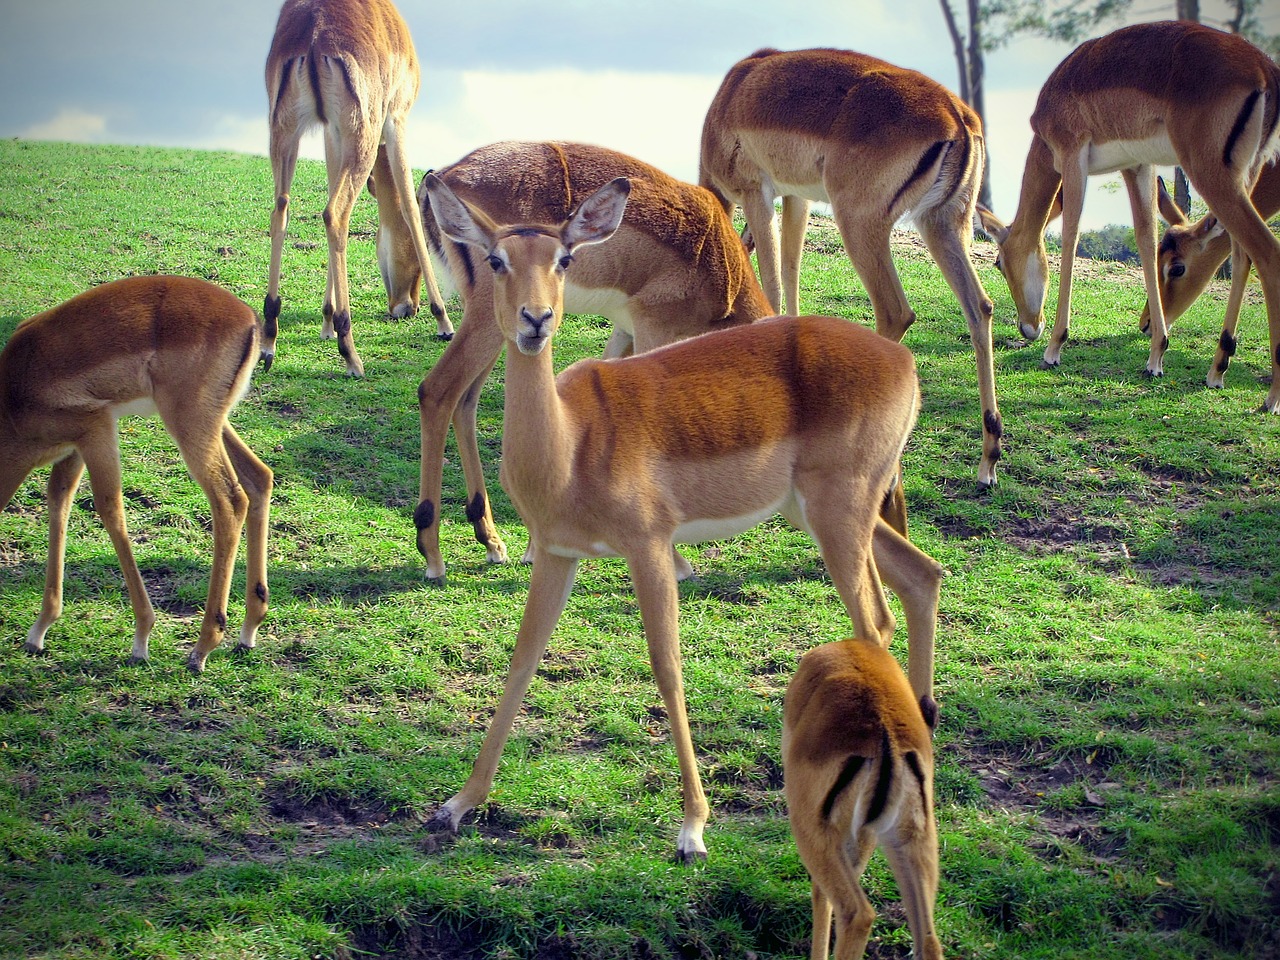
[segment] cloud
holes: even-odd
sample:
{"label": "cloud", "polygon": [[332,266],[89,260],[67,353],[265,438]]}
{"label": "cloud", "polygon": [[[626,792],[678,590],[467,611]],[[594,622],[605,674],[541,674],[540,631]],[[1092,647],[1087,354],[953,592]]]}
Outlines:
{"label": "cloud", "polygon": [[51,119],[33,124],[17,134],[20,138],[38,140],[53,140],[79,142],[104,142],[107,138],[107,120],[105,116],[72,107],[64,107]]}
{"label": "cloud", "polygon": [[448,82],[450,97],[437,99],[426,85],[410,122],[409,155],[415,167],[442,166],[487,143],[512,139],[584,141],[629,153],[681,179],[696,180],[702,118],[719,85],[720,77],[677,73],[592,72],[559,68],[540,71],[513,72],[476,70],[460,72]]}

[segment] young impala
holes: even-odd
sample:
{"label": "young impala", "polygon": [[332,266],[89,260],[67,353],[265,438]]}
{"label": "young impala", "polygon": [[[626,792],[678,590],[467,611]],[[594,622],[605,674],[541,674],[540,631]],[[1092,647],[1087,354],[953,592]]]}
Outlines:
{"label": "young impala", "polygon": [[915,697],[894,657],[876,643],[860,639],[826,644],[805,653],[787,690],[784,708],[782,755],[788,813],[798,851],[811,877],[813,912],[812,960],[828,960],[833,911],[836,918],[836,960],[859,960],[864,954],[875,912],[858,882],[877,844],[889,860],[904,906],[917,960],[943,960],[933,918],[939,875],[933,803],[932,705]]}
{"label": "young impala", "polygon": [[[1219,359],[1209,370],[1205,381],[1212,388],[1223,388],[1225,372],[1236,349],[1236,330],[1252,263],[1242,250],[1232,251],[1231,239],[1216,216],[1211,212],[1192,223],[1168,195],[1162,179],[1157,178],[1158,208],[1169,226],[1158,247],[1159,268],[1158,275],[1166,326],[1171,326],[1200,295],[1229,255],[1234,256],[1231,288],[1221,338]],[[1280,211],[1280,164],[1273,162],[1264,167],[1251,193],[1251,200],[1259,215],[1268,220]],[[1150,307],[1145,305],[1140,322],[1141,332],[1150,334]]]}
{"label": "young impala", "polygon": [[112,541],[124,575],[136,623],[131,658],[145,661],[155,616],[132,552],[125,523],[116,421],[124,414],[159,414],[211,505],[214,555],[200,637],[187,662],[198,673],[227,630],[226,610],[238,542],[247,519],[248,544],[246,613],[237,646],[251,649],[267,609],[266,542],[273,474],[236,434],[226,417],[245,392],[259,355],[261,329],[252,310],[233,295],[205,281],[176,277],[134,277],[99,286],[20,324],[0,354],[0,509],[7,505],[24,478],[36,467],[52,464],[47,490],[49,542],[42,610],[27,636],[25,650],[40,653],[48,629],[61,615],[66,530],[72,498],[87,465],[96,509]]}
{"label": "young impala", "polygon": [[[986,158],[980,118],[962,100],[926,76],[862,54],[826,49],[785,52],[764,48],[736,64],[728,72],[706,115],[702,134],[700,182],[722,197],[727,210],[740,203],[755,244],[763,286],[773,306],[780,311],[785,288],[787,313],[798,314],[799,266],[811,200],[829,202],[847,253],[871,300],[878,332],[900,341],[915,319],[893,263],[890,247],[891,228],[904,217],[912,219],[960,304],[975,352],[982,416],[983,449],[977,479],[983,488],[996,485],[1002,425],[996,401],[991,332],[992,306],[970,261],[973,216]],[[782,197],[781,250],[775,235],[774,203]]]}
{"label": "young impala", "polygon": [[[1120,170],[1127,186],[1146,287],[1151,343],[1146,372],[1160,377],[1169,334],[1157,274],[1155,165],[1178,164],[1240,250],[1257,266],[1268,311],[1273,381],[1263,408],[1280,414],[1280,241],[1272,235],[1250,200],[1250,192],[1262,168],[1280,149],[1280,68],[1244,38],[1186,20],[1133,25],[1081,44],[1053,72],[1043,86],[1032,118],[1033,138],[1026,162],[1017,214],[1007,226],[988,210],[979,210],[984,228],[1000,245],[999,263],[1016,305],[1022,334],[1033,340],[1042,333],[1049,272],[1043,231],[1060,206],[1063,215],[1062,256],[1056,318],[1043,359],[1047,366],[1057,366],[1069,334],[1072,275],[1087,176]],[[1213,366],[1224,370],[1235,343],[1223,341]]]}
{"label": "young impala", "polygon": [[684,821],[676,849],[683,860],[706,856],[701,833],[708,813],[690,735],[682,685],[673,543],[729,537],[779,512],[813,536],[859,634],[888,644],[894,623],[876,578],[877,566],[900,587],[909,622],[922,628],[908,639],[912,682],[923,696],[931,696],[933,644],[941,568],[876,516],[916,417],[919,395],[911,352],[859,325],[832,318],[780,318],[718,331],[624,359],[579,362],[555,377],[550,343],[562,320],[565,283],[581,251],[610,237],[622,221],[630,184],[621,178],[602,186],[561,223],[501,226],[457,197],[440,179],[430,174],[424,183],[435,219],[444,234],[475,249],[480,267],[492,272],[494,318],[507,344],[501,480],[529,530],[534,552],[529,592],[504,693],[468,782],[434,817],[433,826],[449,830],[489,794],[506,737],[569,595],[579,558],[624,556],[638,601],[652,666],[670,721],[682,777]]}
{"label": "young impala", "polygon": [[[629,177],[633,188],[622,224],[609,244],[582,249],[566,282],[565,310],[603,315],[615,325],[604,355],[615,357],[652,348],[712,330],[755,321],[772,313],[732,224],[710,194],[627,155],[593,145],[559,142],[504,142],[481,147],[435,174],[465,201],[500,223],[564,221],[583,197],[619,176]],[[493,275],[468,246],[441,237],[423,186],[419,193],[428,238],[463,296],[464,317],[457,334],[420,385],[421,455],[419,503],[415,515],[418,548],[426,560],[426,578],[442,583],[447,573],[439,542],[442,476],[447,434],[452,419],[467,490],[466,515],[492,563],[505,562],[508,551],[494,524],[476,438],[476,412],[481,389],[505,342],[493,318]],[[401,253],[388,259],[390,283],[400,287],[417,275],[417,262],[388,237],[385,249]],[[681,560],[683,576],[692,572]]]}
{"label": "young impala", "polygon": [[[420,77],[418,61],[407,26],[390,0],[286,0],[281,10],[265,68],[270,128],[269,149],[276,195],[271,220],[271,254],[269,284],[263,307],[267,330],[263,353],[270,362],[281,305],[279,287],[292,181],[302,135],[315,125],[323,126],[330,199],[323,213],[329,252],[322,335],[336,338],[349,375],[362,376],[364,367],[352,339],[346,255],[349,221],[355,202],[371,176],[380,144],[384,144],[386,181],[377,183],[377,193],[395,200],[399,219],[409,234],[428,292],[439,335],[446,339],[453,333],[435,280],[416,207],[412,176],[403,143],[406,118],[418,95]],[[397,318],[414,314],[418,306],[417,284],[389,300],[389,311]]]}

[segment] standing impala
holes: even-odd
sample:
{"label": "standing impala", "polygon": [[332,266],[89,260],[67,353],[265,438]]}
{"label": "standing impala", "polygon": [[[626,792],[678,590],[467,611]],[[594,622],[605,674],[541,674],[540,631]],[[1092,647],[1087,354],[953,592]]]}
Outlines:
{"label": "standing impala", "polygon": [[[436,174],[459,196],[497,222],[563,222],[586,195],[619,176],[629,177],[633,188],[621,227],[608,245],[583,248],[566,280],[565,310],[605,315],[615,325],[604,354],[610,358],[641,351],[716,329],[751,322],[772,314],[737,234],[712,195],[625,154],[592,145],[557,142],[503,142],[479,148]],[[505,342],[494,320],[493,274],[467,245],[442,238],[427,201],[424,182],[419,194],[428,236],[462,295],[465,314],[457,335],[420,385],[421,459],[419,502],[415,514],[418,548],[426,560],[426,578],[443,583],[446,569],[439,543],[442,473],[447,433],[452,418],[467,489],[466,515],[492,563],[505,562],[508,552],[494,525],[476,438],[476,412],[481,390]],[[402,253],[390,262],[389,283],[402,286],[417,270],[417,263],[403,254],[404,244],[386,246]],[[681,560],[683,576],[692,572]]]}
{"label": "standing impala", "polygon": [[[1183,314],[1203,291],[1229,254],[1235,254],[1240,260],[1233,265],[1232,281],[1220,344],[1221,352],[1218,362],[1210,368],[1205,381],[1210,387],[1221,388],[1224,384],[1224,375],[1236,348],[1236,330],[1252,263],[1242,250],[1233,252],[1230,237],[1211,211],[1193,224],[1169,196],[1162,179],[1158,178],[1158,209],[1169,225],[1158,249],[1161,300],[1167,328]],[[1259,215],[1268,220],[1280,210],[1280,165],[1274,162],[1264,167],[1251,194],[1251,200]],[[1150,307],[1144,306],[1140,326],[1143,333],[1150,331]]]}
{"label": "standing impala", "polygon": [[259,355],[260,331],[254,312],[232,294],[204,281],[177,277],[133,277],[99,286],[20,324],[0,354],[0,509],[7,505],[24,478],[35,468],[52,463],[47,489],[49,540],[43,607],[23,646],[31,653],[43,651],[46,632],[61,614],[66,530],[72,498],[87,465],[96,509],[112,540],[126,583],[136,622],[131,658],[145,662],[155,615],[133,555],[124,515],[116,420],[124,414],[159,414],[180,449],[186,465],[210,501],[213,531],[213,556],[207,601],[199,639],[188,659],[189,669],[198,673],[225,633],[227,602],[238,543],[247,519],[248,544],[246,613],[237,646],[251,649],[267,610],[266,541],[273,472],[258,459],[227,422],[228,414],[246,390]]}
{"label": "standing impala", "polygon": [[[264,70],[269,104],[270,154],[276,198],[271,220],[271,254],[269,284],[263,308],[266,325],[265,357],[272,357],[281,300],[279,294],[283,247],[288,221],[289,195],[302,135],[314,125],[323,125],[330,198],[323,214],[328,244],[328,268],[323,310],[323,336],[336,338],[349,375],[363,376],[363,366],[352,337],[346,255],[349,221],[355,202],[370,179],[380,144],[385,144],[387,182],[377,184],[377,192],[394,198],[427,284],[430,306],[440,337],[447,339],[453,333],[431,268],[429,255],[417,211],[410,168],[403,146],[406,118],[416,99],[420,81],[418,61],[407,26],[390,0],[285,0]],[[388,288],[390,313],[398,317],[413,315],[418,307],[417,285],[395,297]]]}
{"label": "standing impala", "polygon": [[[722,196],[727,210],[740,203],[754,239],[763,287],[775,309],[781,310],[784,287],[787,313],[798,314],[799,265],[811,201],[829,201],[847,253],[872,302],[878,332],[900,341],[915,319],[894,266],[890,246],[891,230],[900,219],[911,218],[961,305],[975,352],[982,413],[983,450],[977,478],[982,488],[996,485],[1002,426],[996,400],[991,331],[992,306],[970,261],[972,222],[985,161],[985,146],[979,116],[952,93],[922,74],[858,53],[827,49],[784,52],[764,48],[731,67],[707,113],[702,134],[700,182]],[[782,197],[781,249],[775,234],[774,202]]]}
{"label": "standing impala", "polygon": [[[1056,318],[1044,356],[1046,366],[1057,366],[1069,332],[1072,272],[1088,175],[1120,171],[1128,189],[1150,313],[1151,344],[1146,372],[1160,377],[1169,334],[1157,274],[1155,165],[1178,164],[1224,228],[1257,267],[1267,305],[1273,373],[1272,385],[1264,406],[1268,412],[1280,412],[1280,246],[1249,199],[1256,177],[1280,145],[1280,68],[1244,38],[1185,20],[1132,25],[1083,43],[1058,66],[1044,84],[1031,119],[1033,132],[1016,215],[1007,227],[990,211],[980,210],[983,227],[1000,245],[999,263],[1017,307],[1022,334],[1034,340],[1042,333],[1049,272],[1043,232],[1060,205],[1063,216],[1062,259]],[[1213,367],[1223,369],[1235,342],[1220,345]]]}
{"label": "standing impala", "polygon": [[529,592],[505,689],[468,783],[435,814],[433,826],[450,830],[490,792],[505,740],[569,595],[579,558],[624,556],[640,608],[651,664],[670,721],[682,779],[685,815],[676,850],[683,861],[706,856],[702,833],[708,810],[700,782],[683,695],[673,544],[731,536],[778,512],[811,533],[860,635],[888,644],[894,621],[875,576],[877,564],[895,569],[891,577],[904,585],[903,606],[933,610],[926,637],[909,639],[911,680],[922,697],[930,695],[940,567],[876,517],[917,414],[919,395],[911,352],[861,326],[830,318],[779,318],[707,334],[624,359],[579,362],[555,377],[550,343],[562,319],[565,280],[582,248],[608,239],[622,221],[630,184],[621,177],[588,196],[565,222],[501,227],[459,199],[441,180],[429,174],[424,186],[441,232],[472,247],[492,275],[495,322],[507,343],[502,482],[529,530],[534,553]]}

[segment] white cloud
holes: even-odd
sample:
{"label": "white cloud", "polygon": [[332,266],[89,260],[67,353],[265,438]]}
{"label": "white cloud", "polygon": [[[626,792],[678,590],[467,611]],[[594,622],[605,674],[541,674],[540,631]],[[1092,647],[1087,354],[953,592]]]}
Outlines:
{"label": "white cloud", "polygon": [[719,84],[720,77],[664,73],[586,72],[568,69],[527,72],[462,71],[448,101],[432,101],[431,88],[425,87],[410,122],[409,155],[415,167],[438,167],[452,162],[474,148],[500,140],[516,139],[581,141],[602,145],[631,154],[681,179],[696,180],[702,119]]}
{"label": "white cloud", "polygon": [[107,122],[104,116],[75,108],[63,107],[53,118],[30,126],[18,134],[20,138],[38,140],[53,140],[77,142],[100,142],[106,139],[106,130]]}

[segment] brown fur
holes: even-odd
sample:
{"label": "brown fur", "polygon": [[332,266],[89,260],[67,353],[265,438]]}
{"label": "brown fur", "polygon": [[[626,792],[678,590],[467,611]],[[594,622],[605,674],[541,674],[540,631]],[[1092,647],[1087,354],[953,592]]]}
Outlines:
{"label": "brown fur", "polygon": [[[731,67],[709,109],[703,127],[699,181],[720,196],[727,211],[741,204],[756,250],[763,288],[775,308],[798,313],[799,265],[811,199],[829,200],[847,252],[872,301],[879,333],[899,341],[915,319],[891,258],[890,233],[897,220],[911,216],[960,303],[975,350],[982,415],[983,452],[977,475],[983,487],[996,484],[1002,427],[996,400],[991,335],[992,306],[970,261],[971,222],[986,159],[979,116],[953,94],[924,75],[863,54],[829,48],[783,52],[765,48]],[[782,196],[781,242],[775,235],[774,200]]]}
{"label": "brown fur", "polygon": [[[1022,334],[1033,340],[1043,332],[1048,263],[1042,234],[1059,207],[1063,213],[1062,260],[1056,318],[1044,357],[1047,366],[1056,366],[1069,333],[1072,275],[1087,175],[1119,169],[1128,187],[1146,285],[1151,346],[1146,371],[1154,377],[1162,374],[1169,326],[1162,304],[1156,242],[1155,164],[1178,164],[1239,247],[1241,256],[1256,262],[1267,304],[1274,378],[1264,409],[1280,413],[1280,245],[1248,196],[1263,166],[1276,156],[1280,141],[1280,68],[1244,38],[1186,20],[1129,26],[1080,45],[1053,72],[1043,86],[1032,119],[1033,139],[1026,163],[1018,211],[1008,226],[988,210],[980,210],[984,228],[1001,246],[1000,264],[1017,307]],[[1138,157],[1109,154],[1117,143],[1151,140]],[[1209,376],[1225,370],[1230,356],[1220,347]]]}
{"label": "brown fur", "polygon": [[[609,244],[584,248],[576,259],[566,295],[566,310],[587,308],[616,322],[606,356],[638,352],[715,329],[752,322],[771,313],[732,223],[707,191],[675,179],[633,157],[600,147],[566,142],[503,142],[479,148],[436,174],[460,197],[499,223],[562,223],[584,198],[615,177],[627,176],[634,186],[620,230]],[[475,416],[480,391],[504,343],[493,320],[492,273],[474,249],[442,238],[423,189],[418,192],[427,235],[464,299],[464,319],[457,336],[419,386],[422,439],[417,541],[429,579],[443,582],[446,567],[439,544],[442,467],[450,417],[454,425],[467,488],[467,503],[478,505],[468,516],[491,562],[505,562],[508,551],[493,522],[475,435]],[[402,257],[392,275],[402,277],[416,265]],[[604,304],[591,299],[613,290]]]}
{"label": "brown fur", "polygon": [[[390,0],[287,0],[282,6],[265,67],[270,127],[270,151],[276,198],[271,219],[272,250],[268,290],[264,305],[268,334],[263,353],[273,354],[275,321],[281,309],[279,288],[291,188],[301,136],[314,125],[323,125],[330,198],[324,212],[329,254],[322,334],[336,337],[349,374],[363,375],[363,365],[352,339],[346,255],[349,221],[356,200],[367,183],[380,197],[380,217],[397,222],[393,229],[406,231],[426,282],[439,336],[447,339],[453,333],[435,280],[415,204],[410,168],[403,147],[405,120],[419,93],[419,64],[407,26]],[[417,312],[418,281],[394,291],[388,282],[389,311],[400,318]],[[381,182],[375,186],[372,178],[381,144]],[[384,241],[379,230],[380,261]]]}
{"label": "brown fur", "polygon": [[550,343],[563,317],[565,283],[590,245],[609,239],[622,221],[629,183],[620,177],[584,200],[563,224],[502,226],[464,204],[440,179],[429,175],[425,185],[441,232],[472,247],[493,274],[494,324],[508,343],[501,480],[530,532],[535,555],[529,593],[505,690],[468,783],[434,817],[436,827],[455,830],[462,816],[488,796],[505,742],[525,692],[568,598],[579,557],[624,556],[639,604],[653,670],[667,710],[680,763],[685,817],[676,850],[683,860],[706,856],[701,834],[708,813],[688,725],[681,677],[676,583],[670,545],[732,534],[778,511],[813,536],[858,632],[887,644],[895,625],[875,577],[882,563],[887,581],[899,583],[909,623],[912,681],[930,698],[940,567],[876,517],[917,414],[919,398],[911,352],[857,324],[829,317],[779,318],[717,331],[623,359],[579,362],[555,377]]}
{"label": "brown fur", "polygon": [[112,540],[124,574],[136,620],[133,658],[148,659],[148,636],[156,619],[130,547],[124,516],[116,422],[122,407],[151,401],[211,504],[214,540],[209,592],[199,639],[187,662],[198,673],[225,631],[227,601],[238,542],[248,519],[247,612],[238,646],[251,648],[267,610],[266,542],[272,473],[238,437],[226,418],[245,390],[259,354],[259,326],[253,311],[233,295],[205,281],[176,277],[139,277],[107,283],[20,324],[0,354],[0,509],[7,505],[21,482],[36,467],[53,464],[48,484],[49,546],[43,608],[24,645],[30,653],[43,650],[45,633],[61,613],[66,527],[72,497],[87,464],[96,508]]}
{"label": "brown fur", "polygon": [[933,810],[933,760],[930,725],[894,657],[877,644],[862,639],[820,645],[803,656],[785,696],[782,754],[788,812],[798,851],[811,877],[814,915],[811,960],[827,960],[833,912],[836,920],[836,960],[857,960],[864,955],[875,912],[858,882],[877,844],[882,846],[897,880],[918,960],[942,960],[942,950],[934,928],[933,913],[938,884],[938,852]]}

